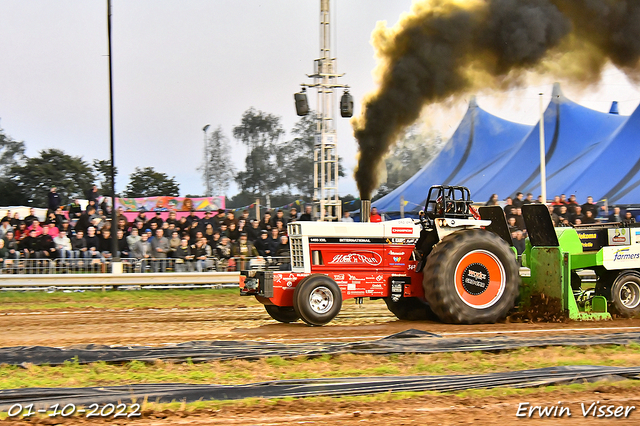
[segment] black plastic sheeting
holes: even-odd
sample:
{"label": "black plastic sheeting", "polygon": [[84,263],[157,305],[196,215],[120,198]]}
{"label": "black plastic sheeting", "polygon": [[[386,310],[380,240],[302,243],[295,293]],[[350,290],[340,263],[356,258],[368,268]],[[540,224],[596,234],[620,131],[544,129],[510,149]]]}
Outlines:
{"label": "black plastic sheeting", "polygon": [[415,376],[397,377],[375,377],[271,381],[242,385],[149,384],[79,388],[36,388],[0,390],[0,410],[5,411],[15,404],[34,404],[36,409],[57,404],[63,406],[67,404],[86,405],[138,401],[161,402],[182,401],[191,402],[201,400],[234,400],[248,398],[268,398],[357,395],[385,392],[416,391],[460,391],[470,389],[504,387],[517,388],[534,387],[573,383],[593,382],[604,379],[639,379],[640,367],[572,366],[556,367],[476,375]]}
{"label": "black plastic sheeting", "polygon": [[86,345],[61,348],[37,346],[0,347],[0,364],[17,365],[29,364],[38,365],[46,364],[55,365],[76,361],[82,364],[101,361],[110,362],[124,362],[134,360],[149,362],[159,360],[179,362],[189,359],[194,362],[202,362],[214,360],[253,359],[275,356],[286,358],[301,356],[319,356],[325,354],[383,354],[456,352],[477,351],[496,351],[514,349],[523,347],[561,346],[626,345],[632,343],[640,343],[640,333],[626,333],[575,335],[538,336],[529,338],[500,336],[494,337],[474,337],[444,338],[438,335],[412,329],[377,340],[369,341],[341,343],[337,342],[317,342],[292,344],[250,341],[194,341],[158,347],[133,346],[129,347],[118,346]]}

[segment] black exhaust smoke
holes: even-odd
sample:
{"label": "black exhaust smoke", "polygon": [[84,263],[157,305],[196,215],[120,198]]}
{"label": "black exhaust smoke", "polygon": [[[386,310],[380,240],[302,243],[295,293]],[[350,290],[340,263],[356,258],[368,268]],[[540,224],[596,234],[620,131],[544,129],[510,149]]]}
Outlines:
{"label": "black exhaust smoke", "polygon": [[403,129],[415,121],[425,105],[446,100],[484,88],[506,88],[523,84],[526,71],[551,75],[556,78],[568,78],[585,85],[599,81],[603,69],[609,62],[621,69],[634,81],[638,81],[640,50],[640,0],[426,0],[414,3],[412,13],[402,17],[399,23],[391,29],[379,22],[371,37],[379,63],[375,73],[379,81],[379,88],[365,98],[361,116],[353,118],[352,123],[359,146],[359,160],[355,175],[361,198],[369,199],[379,184],[377,170]]}

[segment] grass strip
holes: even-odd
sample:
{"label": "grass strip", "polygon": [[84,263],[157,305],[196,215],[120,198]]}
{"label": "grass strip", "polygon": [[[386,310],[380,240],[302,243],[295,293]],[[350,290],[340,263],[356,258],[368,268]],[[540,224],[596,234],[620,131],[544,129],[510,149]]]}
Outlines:
{"label": "grass strip", "polygon": [[0,366],[0,389],[39,387],[83,387],[151,383],[184,383],[203,384],[212,383],[233,385],[272,380],[371,376],[469,374],[478,374],[557,366],[574,365],[640,366],[640,344],[623,346],[523,348],[495,353],[483,352],[391,355],[387,356],[345,354],[333,356],[325,355],[310,359],[305,358],[285,359],[278,357],[271,357],[253,361],[244,360],[216,361],[195,364],[191,362],[174,363],[158,362],[151,364],[135,361],[122,364],[107,364],[103,362],[84,365],[72,362],[59,366]]}
{"label": "grass strip", "polygon": [[102,291],[66,292],[60,291],[52,293],[40,292],[0,292],[0,312],[56,310],[65,309],[91,309],[158,308],[198,308],[220,306],[257,306],[261,304],[252,297],[240,297],[238,289],[224,289],[161,290]]}

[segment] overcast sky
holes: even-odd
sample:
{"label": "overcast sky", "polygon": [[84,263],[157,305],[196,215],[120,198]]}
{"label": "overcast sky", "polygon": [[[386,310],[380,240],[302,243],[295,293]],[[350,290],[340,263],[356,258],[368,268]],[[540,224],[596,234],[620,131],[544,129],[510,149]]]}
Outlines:
{"label": "overcast sky", "polygon": [[[118,192],[124,188],[134,167],[151,166],[178,179],[182,195],[204,193],[199,170],[203,148],[203,125],[220,126],[231,140],[235,168],[241,170],[246,150],[231,138],[232,127],[239,124],[242,113],[252,107],[280,116],[288,133],[297,120],[292,97],[313,70],[313,60],[319,56],[319,0],[112,0],[115,137]],[[109,158],[109,132],[106,0],[0,0],[0,127],[14,139],[25,141],[30,157],[45,148],[58,148],[88,160]],[[376,64],[369,37],[377,21],[385,20],[392,26],[411,6],[411,0],[332,0],[333,53],[338,59],[338,71],[346,73],[341,82],[350,85],[358,114],[362,97],[376,87],[371,73]],[[536,123],[539,107],[538,92],[543,92],[548,103],[553,76],[539,78],[530,87],[503,93],[484,93],[477,97],[481,107],[501,117],[531,124]],[[580,90],[564,86],[566,96],[596,110],[607,111],[612,100],[619,100],[621,114],[630,114],[640,102],[640,93],[616,69],[609,69],[601,86]],[[340,193],[358,195],[351,175],[357,150],[348,119],[338,119],[339,152],[350,175],[340,182]],[[464,101],[445,108],[437,107],[429,124],[450,135],[466,109]],[[310,104],[315,106],[315,96],[310,94]]]}

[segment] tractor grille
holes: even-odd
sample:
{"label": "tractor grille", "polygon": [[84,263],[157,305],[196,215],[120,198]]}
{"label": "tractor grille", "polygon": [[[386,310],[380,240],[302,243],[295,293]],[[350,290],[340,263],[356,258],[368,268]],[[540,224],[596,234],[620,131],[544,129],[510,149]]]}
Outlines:
{"label": "tractor grille", "polygon": [[292,267],[295,268],[304,268],[304,255],[303,250],[302,237],[298,236],[290,236],[291,247]]}

